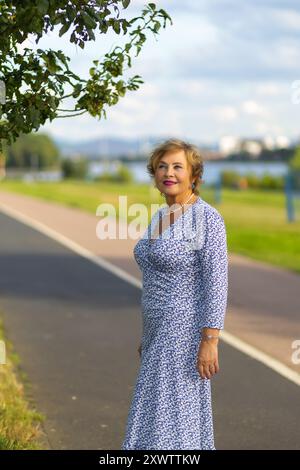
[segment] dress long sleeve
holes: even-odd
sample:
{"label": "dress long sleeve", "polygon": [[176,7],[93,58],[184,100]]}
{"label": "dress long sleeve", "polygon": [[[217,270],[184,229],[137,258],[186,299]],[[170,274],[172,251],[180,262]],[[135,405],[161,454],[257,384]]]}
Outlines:
{"label": "dress long sleeve", "polygon": [[205,239],[203,247],[199,252],[201,269],[201,288],[202,293],[200,305],[200,328],[204,327],[222,329],[224,328],[225,315],[227,306],[228,282],[228,264],[227,241],[226,230],[224,220],[220,213],[214,208],[206,212],[205,221]]}

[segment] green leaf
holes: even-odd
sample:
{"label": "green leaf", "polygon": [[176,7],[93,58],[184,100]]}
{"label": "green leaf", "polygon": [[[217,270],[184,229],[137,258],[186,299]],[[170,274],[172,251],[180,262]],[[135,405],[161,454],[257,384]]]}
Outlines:
{"label": "green leaf", "polygon": [[48,0],[39,0],[37,3],[37,8],[39,13],[42,15],[46,14],[49,6],[49,4]]}
{"label": "green leaf", "polygon": [[156,4],[152,3],[149,3],[148,5],[154,12],[156,9]]}
{"label": "green leaf", "polygon": [[59,37],[60,37],[68,31],[71,25],[71,23],[65,23],[61,29],[60,29],[59,33]]}
{"label": "green leaf", "polygon": [[120,23],[118,22],[114,22],[113,24],[113,28],[116,33],[119,34],[120,32]]}
{"label": "green leaf", "polygon": [[94,20],[88,13],[84,12],[81,16],[82,16],[84,23],[87,28],[88,29],[92,29],[96,28],[97,24]]}

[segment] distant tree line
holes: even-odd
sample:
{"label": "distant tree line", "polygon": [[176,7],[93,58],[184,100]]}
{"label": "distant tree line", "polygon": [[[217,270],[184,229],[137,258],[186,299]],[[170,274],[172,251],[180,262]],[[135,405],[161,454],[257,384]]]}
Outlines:
{"label": "distant tree line", "polygon": [[[63,178],[84,179],[88,178],[89,162],[85,155],[80,155],[76,158],[63,157],[52,138],[48,135],[40,133],[33,133],[31,134],[24,134],[19,137],[16,142],[9,146],[5,144],[3,153],[5,162],[4,167],[14,169],[25,169],[42,170],[57,169],[62,171]],[[95,181],[102,182],[133,182],[133,176],[128,168],[124,164],[119,164],[117,171],[113,172],[105,171],[99,176],[94,178]]]}
{"label": "distant tree line", "polygon": [[5,166],[8,168],[29,168],[33,166],[38,169],[51,168],[59,166],[60,152],[58,148],[50,136],[41,133],[37,134],[31,133],[33,134],[21,135],[11,146],[5,145],[4,148]]}
{"label": "distant tree line", "polygon": [[288,147],[290,148],[266,149],[262,149],[259,155],[254,158],[252,154],[245,150],[231,154],[226,157],[226,160],[233,161],[267,161],[271,162],[275,161],[288,162],[293,156],[295,152],[295,147]]}

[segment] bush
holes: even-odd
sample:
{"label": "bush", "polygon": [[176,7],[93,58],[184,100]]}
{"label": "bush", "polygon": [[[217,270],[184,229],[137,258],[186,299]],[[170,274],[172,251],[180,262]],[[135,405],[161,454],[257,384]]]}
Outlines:
{"label": "bush", "polygon": [[259,188],[260,186],[260,181],[259,176],[252,172],[250,172],[246,174],[247,181],[248,183],[248,187],[253,188]]}
{"label": "bush", "polygon": [[127,166],[120,164],[118,167],[117,172],[113,173],[106,171],[104,172],[99,176],[94,179],[94,181],[107,182],[109,182],[130,183],[134,181],[134,178],[132,173]]}
{"label": "bush", "polygon": [[292,158],[289,162],[290,169],[297,172],[298,171],[300,171],[300,146],[296,147],[294,154]]}
{"label": "bush", "polygon": [[67,159],[63,159],[61,162],[61,167],[63,174],[63,178],[68,179],[66,178],[84,179],[86,178],[88,169],[88,164],[86,159],[85,158],[81,158],[76,160]]}
{"label": "bush", "polygon": [[283,189],[284,187],[284,180],[282,176],[274,176],[266,173],[262,176],[260,184],[260,188],[263,189]]}
{"label": "bush", "polygon": [[222,172],[222,182],[223,186],[235,189],[245,189],[249,188],[262,189],[284,190],[284,176],[274,176],[266,173],[260,177],[254,173],[250,172],[245,175],[241,175],[237,172],[233,170],[227,170]]}
{"label": "bush", "polygon": [[233,188],[237,189],[240,176],[237,171],[231,170],[224,170],[222,173],[222,185],[225,185],[223,186]]}
{"label": "bush", "polygon": [[132,173],[127,166],[123,165],[120,165],[119,167],[116,175],[117,181],[126,183],[130,183],[133,182],[134,178]]}

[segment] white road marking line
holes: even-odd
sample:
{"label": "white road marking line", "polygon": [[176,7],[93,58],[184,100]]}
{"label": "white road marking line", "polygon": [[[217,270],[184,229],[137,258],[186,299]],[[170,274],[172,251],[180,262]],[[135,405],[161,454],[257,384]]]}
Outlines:
{"label": "white road marking line", "polygon": [[220,331],[220,337],[222,340],[236,349],[251,357],[267,366],[275,371],[279,374],[291,381],[300,387],[300,374],[295,371],[284,364],[278,360],[273,358],[260,350],[235,336],[229,333],[224,330]]}
{"label": "white road marking line", "polygon": [[122,279],[135,286],[141,288],[142,284],[139,280],[122,269],[118,267],[101,257],[95,255],[90,251],[82,246],[42,223],[37,221],[29,216],[23,214],[16,210],[9,207],[2,203],[0,203],[0,210],[4,213],[8,215],[51,238],[92,262],[111,272]]}

